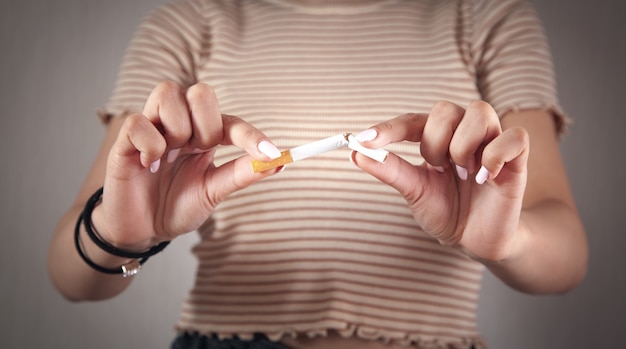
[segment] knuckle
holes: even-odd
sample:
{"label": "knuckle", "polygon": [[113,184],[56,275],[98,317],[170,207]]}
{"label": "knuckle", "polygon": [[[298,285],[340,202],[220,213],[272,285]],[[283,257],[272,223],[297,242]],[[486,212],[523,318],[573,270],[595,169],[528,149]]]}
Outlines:
{"label": "knuckle", "polygon": [[395,126],[394,127],[395,123],[392,121],[394,120],[387,120],[382,122],[377,125],[376,126],[377,129],[382,132],[389,132],[394,130]]}
{"label": "knuckle", "polygon": [[245,139],[257,141],[259,139],[265,137],[263,133],[259,130],[251,126],[250,126],[245,130],[244,135]]}
{"label": "knuckle", "polygon": [[222,140],[222,136],[223,132],[220,130],[213,130],[213,132],[194,132],[189,139],[189,144],[196,148],[201,149],[209,149],[213,147]]}
{"label": "knuckle", "polygon": [[181,100],[182,92],[181,88],[176,82],[170,81],[163,81],[158,84],[153,90],[149,98],[152,104],[152,108],[148,109],[147,116],[152,119],[156,116],[152,114],[158,114],[161,106],[166,105],[174,105]]}
{"label": "knuckle", "polygon": [[435,103],[431,109],[431,115],[438,117],[442,116],[444,117],[452,115],[456,115],[461,108],[457,105],[451,102],[447,101],[439,101]]}
{"label": "knuckle", "polygon": [[423,126],[426,121],[428,117],[428,115],[427,114],[419,113],[409,113],[402,115],[398,118],[402,121],[408,125],[410,125],[416,127],[423,127]]}
{"label": "knuckle", "polygon": [[484,101],[480,100],[475,101],[471,102],[467,109],[466,115],[478,121],[486,122],[493,119],[495,116],[497,119],[497,115],[493,107],[488,103]]}
{"label": "knuckle", "polygon": [[487,102],[483,100],[474,100],[469,104],[468,108],[485,109],[490,109],[491,107],[491,105]]}
{"label": "knuckle", "polygon": [[517,143],[521,143],[519,144],[525,145],[529,143],[529,135],[527,131],[527,130],[522,127],[515,127],[508,129],[506,132],[510,134],[510,137]]}
{"label": "knuckle", "polygon": [[180,86],[176,82],[168,80],[166,81],[160,82],[154,89],[157,94],[166,96],[171,95],[177,95],[179,94],[181,90]]}
{"label": "knuckle", "polygon": [[483,150],[481,158],[481,162],[488,167],[495,167],[500,165],[504,163],[504,160],[500,159],[499,158],[499,152],[498,152],[492,147],[487,147]]}
{"label": "knuckle", "polygon": [[124,160],[124,156],[114,149],[113,149],[109,155],[108,158],[108,166],[117,169],[122,169],[126,166],[126,162]]}
{"label": "knuckle", "polygon": [[203,83],[195,84],[188,88],[186,95],[188,100],[204,100],[211,101],[217,99],[216,94],[212,87],[207,84]]}
{"label": "knuckle", "polygon": [[415,121],[420,115],[421,114],[413,113],[408,113],[401,115],[397,118],[399,119],[406,122],[415,122]]}
{"label": "knuckle", "polygon": [[232,125],[242,120],[238,117],[233,115],[227,114],[223,114],[221,115],[223,124],[228,125]]}
{"label": "knuckle", "polygon": [[403,137],[407,140],[417,142],[421,141],[423,136],[424,127],[426,123],[428,116],[427,114],[409,113],[402,116],[402,120],[407,126],[407,134]]}
{"label": "knuckle", "polygon": [[133,114],[128,115],[124,121],[122,128],[120,132],[125,132],[127,133],[140,127],[145,127],[142,125],[144,125],[147,119],[141,114],[137,113],[133,113]]}
{"label": "knuckle", "polygon": [[473,149],[466,146],[458,143],[452,142],[450,145],[449,150],[450,156],[455,163],[461,165],[467,166],[468,163],[473,159],[475,154]]}

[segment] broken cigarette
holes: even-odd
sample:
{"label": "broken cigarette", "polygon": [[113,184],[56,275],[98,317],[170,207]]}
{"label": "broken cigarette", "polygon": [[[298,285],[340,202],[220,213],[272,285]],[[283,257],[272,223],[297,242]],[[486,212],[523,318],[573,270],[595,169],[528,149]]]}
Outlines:
{"label": "broken cigarette", "polygon": [[384,162],[388,154],[387,150],[381,149],[376,149],[366,148],[361,145],[351,133],[344,133],[293,148],[282,152],[280,157],[268,162],[256,160],[251,161],[252,168],[255,173],[261,172],[321,154],[333,150],[339,149],[346,146],[371,158],[380,162]]}

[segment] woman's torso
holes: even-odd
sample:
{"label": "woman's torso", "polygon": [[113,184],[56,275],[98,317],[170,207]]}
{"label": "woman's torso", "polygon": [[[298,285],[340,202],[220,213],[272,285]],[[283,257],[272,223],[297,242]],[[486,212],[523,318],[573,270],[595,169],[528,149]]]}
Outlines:
{"label": "woman's torso", "polygon": [[[347,150],[339,150],[287,166],[284,172],[234,194],[218,207],[194,252],[200,261],[196,283],[184,306],[178,328],[245,337],[261,331],[273,339],[304,334],[311,336],[324,335],[330,330],[344,336],[404,344],[422,345],[479,342],[475,314],[482,267],[455,251],[442,246],[418,228],[402,196],[350,164]],[[359,132],[378,122],[409,112],[427,112],[437,100],[449,100],[464,106],[479,96],[471,66],[458,33],[458,7],[456,2],[384,1],[378,6],[311,7],[304,8],[280,2],[247,1],[216,6],[207,12],[211,28],[211,53],[196,72],[201,82],[209,83],[216,91],[222,113],[240,116],[263,131],[281,150],[344,132]],[[388,148],[415,164],[421,162],[417,144],[399,144]],[[241,154],[236,148],[223,148],[217,153],[218,162],[222,163]]]}

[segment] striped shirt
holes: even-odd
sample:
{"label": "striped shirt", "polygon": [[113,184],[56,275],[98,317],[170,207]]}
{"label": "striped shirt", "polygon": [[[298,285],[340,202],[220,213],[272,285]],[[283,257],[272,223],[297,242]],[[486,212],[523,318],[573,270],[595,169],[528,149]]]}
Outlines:
{"label": "striped shirt", "polygon": [[[170,79],[185,87],[201,81],[215,88],[222,113],[240,116],[267,134],[279,148],[286,149],[340,133],[359,132],[376,123],[409,112],[428,112],[434,103],[444,99],[466,107],[472,100],[483,99],[492,104],[501,116],[512,110],[535,108],[548,109],[559,115],[550,53],[542,27],[532,7],[526,1],[440,0],[390,0],[309,2],[293,0],[238,1],[180,0],[160,7],[141,23],[125,56],[115,90],[102,115],[111,116],[140,111],[148,95],[157,83]],[[349,163],[349,150],[339,150],[286,166],[287,170],[231,195],[199,231],[202,240],[192,249],[199,261],[196,282],[185,303],[177,326],[178,330],[247,338],[260,331],[275,340],[299,335],[324,336],[329,330],[343,335],[423,348],[484,346],[476,325],[477,302],[483,267],[454,250],[442,245],[418,228],[402,196]],[[422,161],[417,144],[399,143],[387,148],[415,164]],[[234,147],[220,147],[215,161],[220,164],[243,154]]]}

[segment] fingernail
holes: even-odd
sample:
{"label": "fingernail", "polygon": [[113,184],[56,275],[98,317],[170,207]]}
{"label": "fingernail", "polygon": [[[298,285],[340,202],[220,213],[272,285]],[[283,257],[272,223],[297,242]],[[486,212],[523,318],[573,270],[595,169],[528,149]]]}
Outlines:
{"label": "fingernail", "polygon": [[356,151],[352,150],[349,157],[350,163],[356,166],[356,162],[354,158],[356,154]]}
{"label": "fingernail", "polygon": [[173,149],[168,152],[167,161],[169,163],[173,163],[177,158],[181,150],[181,148],[176,148],[178,149]]}
{"label": "fingernail", "polygon": [[152,173],[156,173],[160,167],[161,161],[162,160],[158,159],[150,164],[150,172]]}
{"label": "fingernail", "polygon": [[456,169],[458,176],[461,180],[467,180],[468,176],[468,170],[463,167],[456,165]]}
{"label": "fingernail", "polygon": [[432,166],[432,168],[436,171],[440,173],[444,173],[445,170],[444,167],[440,166]]}
{"label": "fingernail", "polygon": [[272,159],[276,159],[280,157],[281,153],[273,144],[268,141],[262,141],[258,144],[258,148],[260,152]]}
{"label": "fingernail", "polygon": [[489,172],[483,165],[478,172],[475,177],[475,181],[479,184],[484,184],[488,178],[489,176]]}
{"label": "fingernail", "polygon": [[376,138],[377,134],[377,133],[376,129],[371,128],[364,131],[355,136],[358,142],[365,142],[374,140]]}

